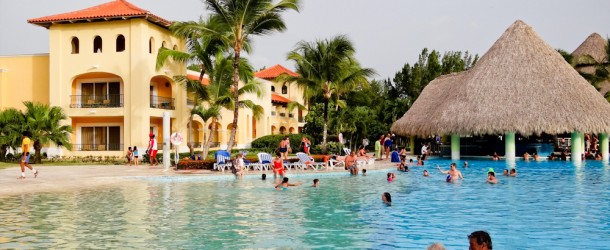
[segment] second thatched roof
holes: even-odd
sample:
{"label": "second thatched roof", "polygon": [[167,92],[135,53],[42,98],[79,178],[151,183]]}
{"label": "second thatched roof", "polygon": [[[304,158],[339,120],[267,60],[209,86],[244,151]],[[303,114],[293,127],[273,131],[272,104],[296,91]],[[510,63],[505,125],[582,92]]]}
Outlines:
{"label": "second thatched roof", "polygon": [[588,56],[594,60],[599,63],[608,60],[606,50],[607,45],[608,47],[608,40],[603,38],[598,33],[594,33],[587,37],[587,38],[577,49],[572,52],[572,55],[575,60],[580,61],[586,60],[586,58],[581,58]]}
{"label": "second thatched roof", "polygon": [[583,78],[566,62],[560,54],[542,40],[533,29],[522,21],[518,20],[508,28],[471,70],[457,74],[439,77],[430,83],[405,115],[394,123],[391,130],[396,134],[425,136],[440,134],[459,134],[463,135],[500,134],[507,132],[514,132],[524,135],[547,133],[556,134],[576,131],[592,133],[610,133],[610,105],[584,78]]}

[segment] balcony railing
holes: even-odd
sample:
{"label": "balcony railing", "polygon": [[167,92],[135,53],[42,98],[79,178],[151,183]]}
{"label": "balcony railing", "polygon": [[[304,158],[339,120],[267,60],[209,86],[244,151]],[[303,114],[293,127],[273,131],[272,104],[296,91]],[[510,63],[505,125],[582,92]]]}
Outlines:
{"label": "balcony railing", "polygon": [[174,98],[163,97],[159,96],[155,96],[151,95],[150,98],[150,107],[153,108],[163,109],[174,110],[175,108],[174,102]]}
{"label": "balcony railing", "polygon": [[107,95],[70,95],[71,100],[70,105],[71,108],[112,108],[123,107],[123,94],[111,94]]}
{"label": "balcony railing", "polygon": [[194,106],[195,102],[195,100],[189,98],[188,100],[187,98],[187,105]]}
{"label": "balcony railing", "polygon": [[123,144],[72,144],[72,150],[75,151],[123,151]]}
{"label": "balcony railing", "polygon": [[280,113],[279,116],[281,117],[285,117],[286,115],[286,113]]}

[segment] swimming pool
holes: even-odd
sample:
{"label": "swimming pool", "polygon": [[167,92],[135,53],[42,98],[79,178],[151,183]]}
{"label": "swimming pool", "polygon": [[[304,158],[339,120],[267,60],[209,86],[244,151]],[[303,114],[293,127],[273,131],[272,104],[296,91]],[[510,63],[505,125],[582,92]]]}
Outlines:
{"label": "swimming pool", "polygon": [[[366,176],[351,177],[346,174],[314,175],[293,175],[290,181],[304,181],[304,185],[281,191],[273,189],[271,180],[263,181],[254,177],[239,180],[193,176],[142,178],[142,184],[74,191],[68,193],[30,194],[0,199],[0,248],[104,248],[197,249],[286,248],[371,248],[375,249],[394,248],[423,249],[433,242],[441,242],[451,249],[468,249],[467,235],[476,230],[486,230],[491,234],[495,249],[608,249],[610,242],[610,168],[600,162],[587,162],[577,167],[568,162],[517,162],[518,178],[500,176],[505,162],[471,161],[468,169],[459,168],[466,179],[458,184],[444,183],[444,177],[432,166],[439,164],[448,170],[449,160],[433,160],[425,163],[432,176],[424,179],[421,166],[408,173],[397,173],[397,179],[392,183],[386,182],[385,171],[371,172]],[[489,185],[484,182],[489,166],[496,170],[501,184]],[[388,207],[380,202],[383,191],[392,193],[393,205]],[[310,188],[313,178],[321,179],[319,188]]]}

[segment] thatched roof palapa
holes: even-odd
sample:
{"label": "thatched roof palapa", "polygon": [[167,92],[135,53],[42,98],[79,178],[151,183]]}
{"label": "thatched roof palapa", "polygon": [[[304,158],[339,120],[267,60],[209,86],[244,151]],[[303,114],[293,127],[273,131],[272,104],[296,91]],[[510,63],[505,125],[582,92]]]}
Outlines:
{"label": "thatched roof palapa", "polygon": [[428,85],[407,113],[394,123],[391,130],[396,134],[426,136],[438,134],[455,134],[466,135],[499,134],[514,132],[524,135],[547,133],[556,134],[576,131],[592,133],[610,133],[610,127],[610,105],[599,93],[566,62],[561,55],[539,37],[533,29],[522,21],[518,20],[508,28],[505,32],[469,71],[437,78]]}
{"label": "thatched roof palapa", "polygon": [[606,48],[608,44],[608,40],[603,38],[598,33],[594,33],[587,37],[587,38],[572,54],[575,60],[579,60],[582,56],[590,56],[594,60],[599,63],[607,60]]}

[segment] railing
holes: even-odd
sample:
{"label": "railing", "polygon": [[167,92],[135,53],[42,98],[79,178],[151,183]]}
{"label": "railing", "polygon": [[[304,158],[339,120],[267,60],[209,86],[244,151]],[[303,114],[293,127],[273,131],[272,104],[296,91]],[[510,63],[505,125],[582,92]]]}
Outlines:
{"label": "railing", "polygon": [[220,142],[210,142],[209,147],[209,148],[213,148],[218,147],[220,146]]}
{"label": "railing", "polygon": [[187,99],[187,105],[194,106],[195,102],[195,100],[191,99]]}
{"label": "railing", "polygon": [[71,100],[70,105],[71,108],[110,108],[123,107],[123,94],[111,94],[107,95],[70,95]]}
{"label": "railing", "polygon": [[151,95],[150,98],[150,107],[153,108],[164,109],[173,110],[175,109],[174,102],[174,98],[163,97],[159,96],[155,96]]}
{"label": "railing", "polygon": [[271,111],[271,116],[276,116],[276,112],[275,111]]}
{"label": "railing", "polygon": [[72,144],[72,150],[75,151],[123,151],[123,144]]}
{"label": "railing", "polygon": [[285,117],[286,115],[286,113],[280,113],[279,116],[281,117]]}

